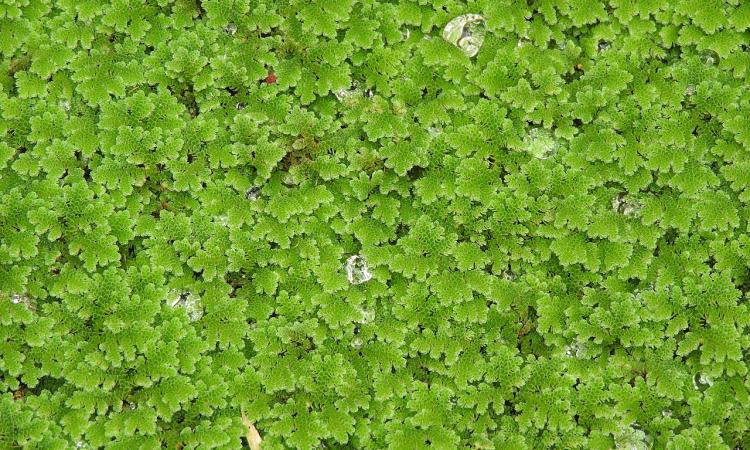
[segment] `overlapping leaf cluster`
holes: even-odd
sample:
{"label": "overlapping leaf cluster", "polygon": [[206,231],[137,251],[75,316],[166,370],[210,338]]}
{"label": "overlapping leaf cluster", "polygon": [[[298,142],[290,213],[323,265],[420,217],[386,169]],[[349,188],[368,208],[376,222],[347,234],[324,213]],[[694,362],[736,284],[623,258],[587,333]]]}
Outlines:
{"label": "overlapping leaf cluster", "polygon": [[[262,448],[476,449],[715,449],[750,448],[749,334],[750,198],[750,3],[737,0],[484,0],[472,1],[278,0],[5,0],[0,9],[0,448],[239,449],[244,443],[243,412],[263,437]],[[484,45],[474,59],[439,37],[445,23],[465,12],[483,14],[488,29]],[[366,258],[374,279],[350,285],[342,264],[356,253]],[[557,152],[545,160],[528,153],[529,137],[541,129],[553,137]],[[198,299],[199,315],[177,305],[177,298]],[[624,198],[638,208],[613,207]]]}

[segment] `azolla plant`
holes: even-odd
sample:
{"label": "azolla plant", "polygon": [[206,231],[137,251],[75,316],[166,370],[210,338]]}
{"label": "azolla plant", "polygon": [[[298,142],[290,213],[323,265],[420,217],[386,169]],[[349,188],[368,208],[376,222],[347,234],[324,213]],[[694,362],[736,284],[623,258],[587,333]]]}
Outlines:
{"label": "azolla plant", "polygon": [[749,3],[745,1],[590,0],[479,1],[343,0],[7,0],[0,4],[0,449],[357,449],[390,450],[519,449],[750,449],[750,310],[750,174]]}

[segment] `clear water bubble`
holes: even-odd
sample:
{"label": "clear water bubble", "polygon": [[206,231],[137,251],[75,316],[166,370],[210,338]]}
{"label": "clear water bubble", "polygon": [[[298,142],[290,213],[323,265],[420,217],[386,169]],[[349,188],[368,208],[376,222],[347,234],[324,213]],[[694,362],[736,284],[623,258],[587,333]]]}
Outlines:
{"label": "clear water bubble", "polygon": [[485,39],[486,29],[485,20],[480,14],[465,14],[452,19],[445,27],[442,35],[445,40],[454,45],[464,52],[467,56],[472,57],[477,54]]}
{"label": "clear water bubble", "polygon": [[608,41],[604,40],[599,40],[597,46],[598,51],[603,51],[608,50],[611,44]]}
{"label": "clear water bubble", "polygon": [[354,82],[349,89],[343,88],[339,89],[334,92],[335,97],[340,101],[346,103],[352,103],[356,101],[360,97],[372,97],[373,93],[372,90],[367,90],[363,91],[359,88],[358,83]]}
{"label": "clear water bubble", "polygon": [[556,140],[549,130],[539,127],[535,127],[530,130],[525,140],[524,145],[527,152],[539,159],[546,159],[554,155],[557,151],[558,145]]}
{"label": "clear water bubble", "polygon": [[367,262],[363,255],[354,255],[348,258],[345,266],[348,280],[351,284],[361,284],[371,279],[372,275],[369,270]]}
{"label": "clear water bubble", "polygon": [[718,63],[719,59],[719,54],[712,50],[706,50],[701,53],[701,59],[705,65],[715,65]]}
{"label": "clear water bubble", "polygon": [[408,40],[411,34],[411,31],[409,27],[404,27],[402,30],[403,39],[404,41]]}
{"label": "clear water bubble", "polygon": [[685,95],[688,96],[693,96],[696,92],[696,88],[694,84],[690,84],[686,87],[685,91]]}
{"label": "clear water bubble", "polygon": [[651,447],[652,438],[646,434],[643,430],[641,430],[638,424],[633,424],[632,426],[621,429],[614,435],[615,441],[615,448],[625,450],[647,450]]}
{"label": "clear water bubble", "polygon": [[663,410],[662,412],[662,416],[666,418],[668,418],[672,417],[672,412],[668,410]]}
{"label": "clear water bubble", "polygon": [[225,215],[221,215],[216,218],[216,219],[219,224],[224,227],[230,226],[229,225],[229,218]]}
{"label": "clear water bubble", "polygon": [[351,346],[356,349],[360,349],[363,345],[363,341],[360,337],[356,336],[351,340]]}
{"label": "clear water bubble", "polygon": [[67,99],[63,99],[60,103],[60,105],[65,111],[69,111],[71,106],[69,101]]}
{"label": "clear water bubble", "polygon": [[442,130],[436,127],[428,127],[427,130],[428,134],[434,138],[438,136],[442,133]]}
{"label": "clear water bubble", "polygon": [[375,319],[375,312],[372,310],[368,309],[364,309],[360,311],[360,317],[361,315],[359,322],[363,324],[365,324],[372,323]]}
{"label": "clear water bubble", "polygon": [[260,197],[260,188],[256,186],[253,186],[247,190],[245,195],[247,200],[255,201],[256,200]]}
{"label": "clear water bubble", "polygon": [[693,378],[692,382],[693,382],[694,389],[703,392],[709,387],[713,386],[714,383],[712,378],[702,373],[696,373]]}
{"label": "clear water bubble", "polygon": [[531,41],[528,37],[524,35],[525,36],[521,36],[517,42],[517,48],[521,48],[526,46],[530,44],[532,42]]}
{"label": "clear water bubble", "polygon": [[239,110],[243,110],[246,106],[246,104],[242,102],[237,102],[236,105],[236,109]]}
{"label": "clear water bubble", "polygon": [[123,404],[123,410],[136,410],[137,408],[137,404],[125,401]]}
{"label": "clear water bubble", "polygon": [[355,94],[356,96],[356,89],[346,89],[342,88],[334,92],[334,94],[339,101],[343,101],[351,99]]}
{"label": "clear water bubble", "polygon": [[198,321],[203,315],[203,311],[199,297],[193,293],[187,292],[182,292],[172,291],[170,305],[174,308],[184,308],[186,311],[191,321]]}
{"label": "clear water bubble", "polygon": [[233,23],[229,23],[224,29],[225,32],[231,36],[235,34],[237,34],[236,33],[238,29],[237,25]]}
{"label": "clear water bubble", "polygon": [[626,192],[621,192],[614,197],[612,201],[612,206],[613,210],[620,214],[627,216],[635,216],[639,214],[642,208],[641,203],[636,199],[630,196]]}
{"label": "clear water bubble", "polygon": [[285,173],[281,180],[284,185],[289,186],[293,186],[297,184],[297,179],[292,173],[288,172],[286,173]]}
{"label": "clear water bubble", "polygon": [[584,354],[586,348],[586,344],[581,344],[574,342],[565,347],[565,356],[571,358],[581,358]]}
{"label": "clear water bubble", "polygon": [[33,304],[30,298],[26,295],[17,293],[12,293],[10,299],[13,304],[22,305],[26,306],[28,308],[35,309]]}

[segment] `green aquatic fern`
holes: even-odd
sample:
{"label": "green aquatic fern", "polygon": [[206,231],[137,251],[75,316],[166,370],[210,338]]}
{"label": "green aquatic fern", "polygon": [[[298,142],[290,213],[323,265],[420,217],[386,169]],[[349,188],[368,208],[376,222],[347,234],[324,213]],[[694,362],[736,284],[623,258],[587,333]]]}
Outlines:
{"label": "green aquatic fern", "polygon": [[[229,449],[324,448],[390,449],[749,449],[748,334],[750,151],[747,39],[750,9],[743,1],[612,0],[327,2],[219,0],[87,1],[7,0],[0,8],[0,448]],[[475,25],[443,35],[446,25],[468,19]]]}

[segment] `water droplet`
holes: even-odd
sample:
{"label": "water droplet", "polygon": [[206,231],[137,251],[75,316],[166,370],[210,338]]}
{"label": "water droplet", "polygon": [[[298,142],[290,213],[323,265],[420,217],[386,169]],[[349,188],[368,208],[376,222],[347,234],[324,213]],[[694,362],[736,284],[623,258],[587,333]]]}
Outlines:
{"label": "water droplet", "polygon": [[685,91],[685,95],[688,96],[692,96],[695,94],[696,90],[696,89],[695,85],[691,84],[690,84],[686,87]]}
{"label": "water droplet", "polygon": [[13,293],[10,297],[11,302],[14,304],[18,304],[23,305],[34,310],[31,299],[27,296],[23,294]]}
{"label": "water droplet", "polygon": [[171,295],[172,300],[170,305],[174,308],[185,308],[186,311],[191,321],[199,320],[203,314],[200,298],[196,295],[189,292],[173,292]]}
{"label": "water droplet", "polygon": [[442,130],[436,127],[429,127],[427,130],[427,131],[433,138],[439,136],[442,132]]}
{"label": "water droplet", "polygon": [[484,41],[486,30],[484,18],[480,15],[476,14],[466,14],[452,19],[445,27],[442,35],[445,40],[456,46],[464,52],[467,56],[472,57],[477,54]]}
{"label": "water droplet", "polygon": [[521,48],[531,43],[531,41],[526,35],[520,37],[517,43],[517,48]]}
{"label": "water droplet", "polygon": [[711,50],[706,50],[701,53],[701,60],[707,65],[713,65],[717,64],[719,60],[719,56],[718,55],[715,51]]}
{"label": "water droplet", "polygon": [[354,98],[356,94],[355,90],[340,89],[335,92],[335,94],[336,98],[340,101],[349,101]]}
{"label": "water droplet", "polygon": [[639,214],[642,207],[641,203],[637,199],[633,198],[626,193],[622,192],[614,197],[612,201],[612,206],[613,210],[617,212],[626,216],[635,216]]}
{"label": "water droplet", "polygon": [[345,265],[348,281],[352,284],[361,284],[371,279],[372,275],[369,271],[366,259],[360,255],[353,255],[347,259],[346,266]]}
{"label": "water droplet", "polygon": [[237,31],[238,29],[237,25],[233,23],[229,23],[224,29],[225,32],[230,35],[234,35]]}
{"label": "water droplet", "polygon": [[360,95],[365,95],[360,93],[360,90],[357,82],[353,82],[349,89],[343,88],[339,89],[333,93],[339,101],[346,102],[352,102]]}
{"label": "water droplet", "polygon": [[586,357],[586,354],[590,347],[590,343],[583,341],[585,342],[574,342],[564,348],[566,348],[566,356],[571,357],[582,358]]}
{"label": "water droplet", "polygon": [[360,312],[360,316],[359,323],[366,324],[373,322],[375,319],[375,313],[373,310],[367,309],[361,309]]}
{"label": "water droplet", "polygon": [[525,141],[525,148],[528,153],[539,159],[546,159],[555,154],[558,146],[554,137],[549,130],[539,127],[535,127],[530,130]]}
{"label": "water droplet", "polygon": [[220,215],[222,216],[218,216],[216,219],[221,226],[225,227],[229,226],[229,218],[225,215]]}
{"label": "water droplet", "polygon": [[713,386],[713,379],[706,375],[702,373],[696,373],[694,376],[692,381],[695,389],[702,392],[705,391],[709,387]]}
{"label": "water droplet", "polygon": [[610,46],[610,44],[608,41],[604,40],[600,40],[597,45],[597,47],[600,52],[603,51],[607,50]]}
{"label": "water droplet", "polygon": [[627,427],[620,430],[614,435],[616,447],[616,449],[631,450],[647,450],[650,448],[650,444],[652,440],[637,424],[633,424],[633,426]]}
{"label": "water droplet", "polygon": [[516,279],[516,275],[512,270],[510,267],[502,272],[502,276],[505,280],[509,281],[513,281]]}
{"label": "water droplet", "polygon": [[60,106],[66,111],[69,111],[71,106],[69,101],[65,99],[60,102]]}
{"label": "water droplet", "polygon": [[358,349],[362,347],[363,345],[363,340],[359,337],[355,336],[351,341],[351,346],[356,349]]}
{"label": "water droplet", "polygon": [[246,199],[249,200],[254,201],[258,199],[260,195],[260,188],[256,186],[252,187],[246,191]]}
{"label": "water droplet", "polygon": [[241,110],[245,108],[246,106],[246,104],[242,102],[238,102],[236,105],[236,109],[239,110]]}
{"label": "water droplet", "polygon": [[404,27],[404,29],[402,31],[403,39],[404,41],[408,40],[411,34],[410,29],[409,27]]}
{"label": "water droplet", "polygon": [[668,418],[672,417],[672,412],[667,410],[663,410],[662,412],[662,416]]}

